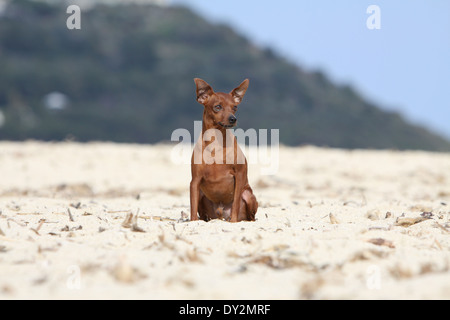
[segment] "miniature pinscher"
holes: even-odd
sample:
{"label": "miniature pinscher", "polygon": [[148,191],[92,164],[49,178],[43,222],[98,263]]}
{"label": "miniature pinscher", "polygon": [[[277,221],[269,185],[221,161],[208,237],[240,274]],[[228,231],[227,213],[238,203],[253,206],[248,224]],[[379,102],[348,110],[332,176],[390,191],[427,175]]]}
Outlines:
{"label": "miniature pinscher", "polygon": [[[192,179],[190,185],[190,196],[191,222],[200,219],[207,221],[214,219],[220,219],[232,222],[247,221],[255,221],[255,217],[258,207],[258,203],[248,182],[247,172],[248,168],[247,161],[234,136],[230,129],[236,126],[237,120],[236,116],[237,106],[241,103],[249,85],[249,80],[247,79],[229,93],[215,92],[209,84],[201,79],[195,78],[197,101],[204,106],[202,130],[202,134],[196,144],[191,161],[191,167]],[[214,162],[204,158],[209,151],[214,158]]]}

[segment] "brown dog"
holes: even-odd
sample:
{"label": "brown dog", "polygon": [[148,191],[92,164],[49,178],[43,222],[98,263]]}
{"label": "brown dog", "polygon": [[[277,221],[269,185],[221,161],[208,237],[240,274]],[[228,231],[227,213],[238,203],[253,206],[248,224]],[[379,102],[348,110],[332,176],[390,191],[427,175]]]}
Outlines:
{"label": "brown dog", "polygon": [[[249,80],[244,81],[230,93],[215,93],[210,85],[203,80],[197,78],[193,80],[196,84],[197,101],[204,105],[202,133],[195,147],[191,162],[192,178],[190,186],[190,204],[192,221],[198,220],[197,212],[201,219],[207,221],[214,219],[223,219],[233,222],[244,221],[254,221],[258,206],[256,199],[248,182],[247,171],[247,161],[237,143],[236,138],[227,128],[235,127],[237,120],[235,116],[238,106],[241,102],[248,88]],[[204,157],[209,151],[214,161]]]}

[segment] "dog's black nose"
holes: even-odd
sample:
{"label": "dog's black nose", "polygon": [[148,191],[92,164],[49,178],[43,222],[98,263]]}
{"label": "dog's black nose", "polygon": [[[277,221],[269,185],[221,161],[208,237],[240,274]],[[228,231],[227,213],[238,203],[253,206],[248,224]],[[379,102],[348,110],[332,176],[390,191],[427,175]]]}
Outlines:
{"label": "dog's black nose", "polygon": [[235,116],[233,115],[232,114],[229,118],[229,123],[232,124],[236,123],[237,120]]}

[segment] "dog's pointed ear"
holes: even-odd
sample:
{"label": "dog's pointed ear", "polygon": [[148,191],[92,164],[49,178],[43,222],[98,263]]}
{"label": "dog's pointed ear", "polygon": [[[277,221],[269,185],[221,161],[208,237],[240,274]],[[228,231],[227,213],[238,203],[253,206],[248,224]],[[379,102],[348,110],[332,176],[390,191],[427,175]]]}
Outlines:
{"label": "dog's pointed ear", "polygon": [[234,89],[231,93],[236,104],[240,104],[248,88],[249,84],[249,80],[247,79],[245,79],[238,87]]}
{"label": "dog's pointed ear", "polygon": [[214,92],[211,86],[205,81],[201,79],[195,77],[194,81],[196,85],[196,87],[197,101],[202,104],[205,104],[208,100],[214,93]]}

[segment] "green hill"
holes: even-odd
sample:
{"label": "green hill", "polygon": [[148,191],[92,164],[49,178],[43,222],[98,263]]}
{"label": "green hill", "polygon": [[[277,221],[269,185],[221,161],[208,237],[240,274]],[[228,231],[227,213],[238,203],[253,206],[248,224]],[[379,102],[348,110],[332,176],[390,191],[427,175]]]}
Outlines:
{"label": "green hill", "polygon": [[[385,111],[366,101],[350,87],[336,86],[321,72],[311,73],[280,57],[272,50],[259,48],[227,26],[211,24],[185,7],[131,6],[99,6],[82,13],[82,30],[70,30],[66,29],[66,7],[16,0],[0,15],[0,110],[6,120],[0,130],[0,139],[19,140],[23,139],[60,140],[72,137],[80,141],[103,140],[126,142],[151,143],[170,140],[171,132],[177,128],[193,129],[193,120],[201,120],[202,108],[195,100],[193,77],[205,78],[217,91],[230,91],[245,78],[250,78],[250,87],[238,114],[240,128],[280,128],[280,142],[290,145],[310,144],[349,148],[378,148],[450,150],[450,142],[423,128],[407,123],[399,114]],[[68,107],[62,110],[50,110],[46,105],[44,97],[51,92],[62,92],[68,99]]]}

